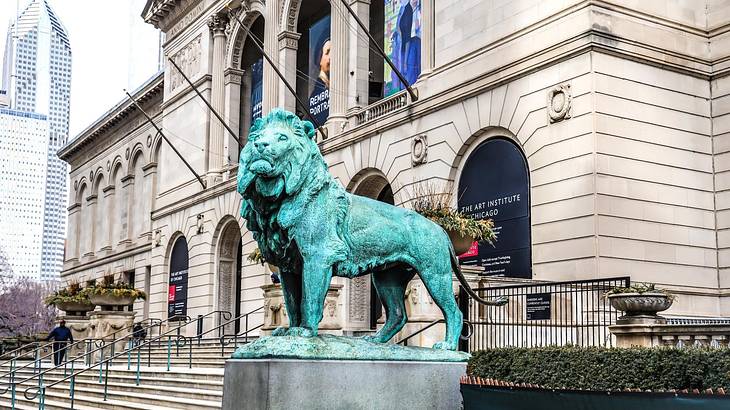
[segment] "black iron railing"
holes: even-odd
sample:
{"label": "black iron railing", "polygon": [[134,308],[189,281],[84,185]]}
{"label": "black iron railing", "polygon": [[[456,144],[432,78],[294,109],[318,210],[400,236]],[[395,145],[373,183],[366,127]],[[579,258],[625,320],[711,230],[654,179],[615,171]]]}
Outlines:
{"label": "black iron railing", "polygon": [[[468,344],[468,350],[472,351],[489,348],[510,346],[527,347],[571,344],[585,346],[612,346],[614,341],[608,329],[609,325],[614,324],[621,313],[613,308],[603,295],[614,287],[630,287],[630,277],[613,277],[600,279],[480,288],[473,289],[481,298],[490,299],[506,296],[510,301],[504,306],[485,306],[466,299],[469,303],[461,303],[465,321],[471,324],[473,333]],[[462,292],[459,298],[469,298]]]}

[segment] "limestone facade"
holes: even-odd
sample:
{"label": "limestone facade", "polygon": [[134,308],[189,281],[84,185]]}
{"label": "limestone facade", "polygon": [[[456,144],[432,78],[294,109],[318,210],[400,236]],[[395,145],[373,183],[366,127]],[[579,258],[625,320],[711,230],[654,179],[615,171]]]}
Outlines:
{"label": "limestone facade", "polygon": [[[413,86],[419,98],[414,102],[404,91],[368,105],[368,61],[373,55],[353,19],[333,0],[331,33],[333,40],[330,113],[320,148],[334,176],[352,192],[373,196],[389,184],[396,204],[407,202],[409,186],[419,181],[458,182],[467,157],[483,142],[499,136],[517,143],[528,162],[530,186],[532,279],[557,281],[629,275],[632,280],[654,282],[679,294],[669,315],[730,316],[730,86],[728,58],[730,50],[730,0],[645,2],[629,0],[594,1],[564,0],[421,0],[421,74]],[[239,215],[240,200],[235,190],[239,141],[230,136],[173,66],[169,65],[134,94],[205,182],[205,189],[129,103],[124,100],[60,151],[59,155],[71,165],[68,236],[63,279],[96,279],[107,273],[134,274],[135,284],[151,293],[147,302],[137,302],[138,316],[166,319],[170,255],[174,240],[184,235],[189,248],[188,313],[191,317],[220,309],[242,314],[263,306],[262,286],[270,282],[266,269],[245,259],[256,246]],[[150,0],[141,17],[166,32],[165,57],[174,59],[201,92],[245,140],[248,105],[244,94],[251,81],[242,62],[256,52],[246,34],[259,30],[263,46],[286,78],[296,83],[300,11],[330,3],[304,0],[243,0],[229,12],[221,0]],[[344,286],[337,303],[346,333],[368,329],[371,321],[369,279],[335,280]],[[296,102],[269,64],[263,63],[263,113],[278,105],[295,111]],[[347,0],[365,22],[374,1]],[[263,313],[257,312],[252,320],[263,322]],[[212,316],[205,327],[216,325]]]}

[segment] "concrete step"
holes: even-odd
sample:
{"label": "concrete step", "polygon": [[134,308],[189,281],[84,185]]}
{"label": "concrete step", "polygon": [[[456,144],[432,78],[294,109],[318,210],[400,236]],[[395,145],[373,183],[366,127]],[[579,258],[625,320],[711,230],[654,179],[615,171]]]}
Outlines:
{"label": "concrete step", "polygon": [[[124,383],[116,383],[108,382],[107,387],[107,399],[125,401],[132,403],[145,404],[156,403],[164,407],[180,408],[182,402],[185,406],[190,405],[202,408],[219,408],[222,398],[222,390],[210,390],[178,387],[139,385]],[[104,401],[104,383],[99,383],[98,379],[94,382],[76,380],[74,387],[74,394],[96,399],[96,401]],[[46,395],[63,396],[69,396],[70,386],[69,382],[63,382],[46,389]],[[37,384],[28,382],[17,386],[16,397],[22,395],[26,388],[37,386]],[[48,384],[52,384],[55,380],[43,380]]]}

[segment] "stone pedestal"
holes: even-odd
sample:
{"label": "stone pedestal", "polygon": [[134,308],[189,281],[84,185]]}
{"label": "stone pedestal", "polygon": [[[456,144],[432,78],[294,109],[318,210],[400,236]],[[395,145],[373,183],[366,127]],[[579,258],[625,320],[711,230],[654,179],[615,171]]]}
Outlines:
{"label": "stone pedestal", "polygon": [[[285,304],[280,284],[269,284],[261,287],[264,292],[264,323],[261,329],[261,335],[270,335],[273,330],[280,326],[289,326],[288,318],[286,312]],[[343,323],[343,319],[340,296],[343,285],[339,284],[331,284],[325,300],[324,307],[323,318],[319,325],[319,333],[326,334],[342,335]]]}
{"label": "stone pedestal", "polygon": [[[135,312],[103,311],[94,311],[89,314],[89,319],[90,331],[89,337],[107,342],[127,336],[131,334],[135,316]],[[115,353],[121,351],[127,347],[126,341],[120,341],[115,344],[114,349]],[[106,355],[111,352],[104,352]]]}
{"label": "stone pedestal", "polygon": [[459,388],[459,378],[465,373],[466,363],[388,361],[378,361],[254,359],[242,360],[231,359],[226,362],[224,383],[223,410],[254,409],[401,409],[457,409],[461,407],[461,396]]}

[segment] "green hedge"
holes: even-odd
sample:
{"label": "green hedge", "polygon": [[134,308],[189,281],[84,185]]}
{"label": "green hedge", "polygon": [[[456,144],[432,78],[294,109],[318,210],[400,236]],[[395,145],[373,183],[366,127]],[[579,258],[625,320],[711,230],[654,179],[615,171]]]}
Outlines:
{"label": "green hedge", "polygon": [[475,351],[466,369],[469,375],[520,383],[529,383],[551,388],[559,388],[610,391],[622,390],[627,388],[647,390],[694,389],[720,388],[730,389],[730,348],[687,348],[683,349],[667,348],[607,348],[564,346],[553,346],[536,348],[504,348]]}

